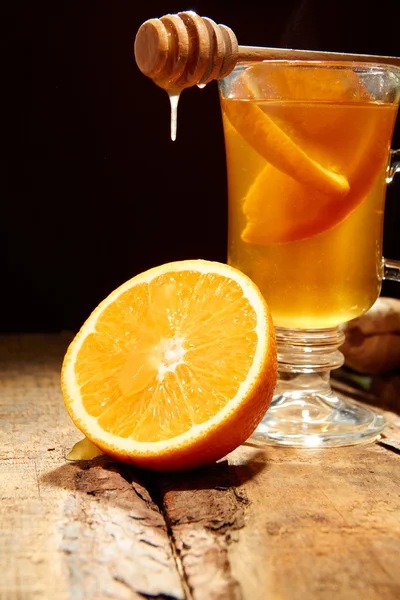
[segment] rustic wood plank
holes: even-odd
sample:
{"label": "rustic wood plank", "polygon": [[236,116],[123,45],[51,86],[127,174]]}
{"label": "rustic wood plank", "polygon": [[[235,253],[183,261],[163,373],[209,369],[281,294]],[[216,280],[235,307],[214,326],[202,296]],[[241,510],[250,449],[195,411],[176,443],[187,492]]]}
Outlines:
{"label": "rustic wood plank", "polygon": [[[0,340],[0,386],[2,427],[0,433],[1,525],[0,540],[0,598],[80,599],[133,598],[259,600],[266,598],[289,600],[312,598],[316,600],[343,599],[391,600],[400,597],[400,577],[398,571],[400,536],[399,454],[378,444],[327,450],[301,450],[246,444],[215,465],[188,473],[169,475],[139,471],[102,457],[87,463],[69,463],[64,456],[81,435],[68,419],[59,390],[59,369],[69,336],[15,336]],[[393,412],[384,411],[389,424],[384,434],[394,440],[399,439],[399,416]]]}
{"label": "rustic wood plank", "polygon": [[381,600],[400,598],[400,580],[398,557],[400,553],[400,457],[373,443],[364,446],[319,450],[243,447],[231,455],[230,462],[237,465],[237,476],[241,478],[250,503],[246,513],[246,527],[240,531],[240,544],[230,547],[230,563],[246,599],[257,600],[265,597],[293,600],[308,598],[315,600],[363,598]]}
{"label": "rustic wood plank", "polygon": [[0,342],[0,395],[1,399],[0,466],[0,598],[8,600],[33,598],[55,600],[71,598],[78,599],[125,599],[149,597],[161,597],[182,600],[185,596],[164,517],[141,482],[140,473],[129,470],[129,482],[121,465],[114,464],[106,458],[97,459],[91,464],[67,463],[65,457],[70,447],[83,436],[74,428],[64,408],[59,387],[60,366],[68,338],[45,336],[14,336]]}

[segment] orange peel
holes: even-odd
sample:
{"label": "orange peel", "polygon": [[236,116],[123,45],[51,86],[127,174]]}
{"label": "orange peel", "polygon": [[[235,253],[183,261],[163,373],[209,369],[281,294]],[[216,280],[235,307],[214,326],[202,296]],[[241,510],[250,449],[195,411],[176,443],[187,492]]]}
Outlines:
{"label": "orange peel", "polygon": [[240,445],[251,435],[268,408],[276,382],[276,351],[274,333],[270,312],[257,286],[243,273],[225,264],[199,260],[188,260],[159,266],[134,277],[109,295],[91,314],[69,347],[63,363],[61,378],[63,395],[67,409],[74,423],[98,449],[122,461],[153,469],[174,471],[197,467],[219,459]]}

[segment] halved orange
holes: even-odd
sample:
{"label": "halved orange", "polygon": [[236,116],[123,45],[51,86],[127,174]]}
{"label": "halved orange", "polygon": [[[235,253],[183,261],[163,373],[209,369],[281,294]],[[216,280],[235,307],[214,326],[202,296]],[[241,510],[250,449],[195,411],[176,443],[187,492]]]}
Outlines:
{"label": "halved orange", "polygon": [[273,326],[269,310],[257,286],[240,271],[222,263],[199,260],[187,260],[162,265],[138,275],[115,290],[94,310],[69,347],[63,363],[61,380],[65,404],[73,421],[89,440],[104,452],[126,462],[157,470],[179,470],[197,467],[219,459],[245,441],[260,422],[270,403],[276,381],[276,352]]}

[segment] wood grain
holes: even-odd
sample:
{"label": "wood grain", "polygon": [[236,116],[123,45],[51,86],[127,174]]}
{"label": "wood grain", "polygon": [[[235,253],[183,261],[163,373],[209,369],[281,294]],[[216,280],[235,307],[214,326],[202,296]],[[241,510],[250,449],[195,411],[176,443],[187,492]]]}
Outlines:
{"label": "wood grain", "polygon": [[400,593],[400,579],[396,565],[400,547],[399,456],[374,445],[320,451],[271,448],[258,452],[257,462],[261,468],[255,478],[248,471],[254,468],[254,447],[241,452],[242,475],[245,479],[246,492],[251,501],[247,514],[248,523],[241,533],[240,545],[231,549],[232,567],[245,592],[244,598],[259,599],[268,597],[291,599],[316,598],[321,599],[398,598]]}
{"label": "wood grain", "polygon": [[60,362],[66,349],[67,338],[29,336],[21,338],[9,338],[0,345],[2,429],[0,439],[1,459],[0,466],[1,488],[0,519],[0,566],[3,576],[0,580],[0,598],[80,599],[164,597],[180,599],[185,597],[164,517],[140,481],[140,473],[129,472],[129,481],[124,475],[123,466],[110,463],[105,457],[89,463],[67,463],[65,457],[72,445],[83,436],[74,427],[66,414],[59,387]]}
{"label": "wood grain", "polygon": [[[66,415],[59,387],[60,366],[70,335],[56,336],[8,336],[0,339],[0,569],[0,599],[87,600],[145,598],[205,600],[245,600],[350,599],[393,600],[400,597],[398,558],[400,551],[400,456],[395,446],[400,440],[400,422],[398,414],[385,410],[388,425],[384,434],[394,445],[385,447],[379,443],[340,449],[302,450],[246,444],[215,465],[182,474],[159,474],[137,470],[102,457],[89,462],[70,463],[64,458],[73,444],[82,437]],[[368,401],[379,401],[369,392]]]}
{"label": "wood grain", "polygon": [[191,595],[194,600],[200,600],[207,597],[211,600],[242,597],[240,584],[232,570],[229,558],[229,546],[239,540],[239,532],[245,525],[245,510],[248,505],[248,500],[244,488],[240,493],[237,488],[236,469],[225,460],[209,467],[182,474],[163,476],[160,481],[161,505],[166,516]]}

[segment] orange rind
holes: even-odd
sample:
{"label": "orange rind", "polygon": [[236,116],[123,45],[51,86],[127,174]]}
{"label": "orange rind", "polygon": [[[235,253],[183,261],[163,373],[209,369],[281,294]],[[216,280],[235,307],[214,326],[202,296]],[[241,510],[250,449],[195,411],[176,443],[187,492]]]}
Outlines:
{"label": "orange rind", "polygon": [[152,469],[175,471],[197,467],[219,459],[240,445],[251,435],[268,408],[276,382],[276,352],[273,325],[267,305],[256,285],[243,273],[225,264],[199,260],[189,260],[162,265],[136,276],[111,293],[92,313],[70,345],[63,363],[61,380],[65,404],[74,423],[97,448],[119,460]]}

